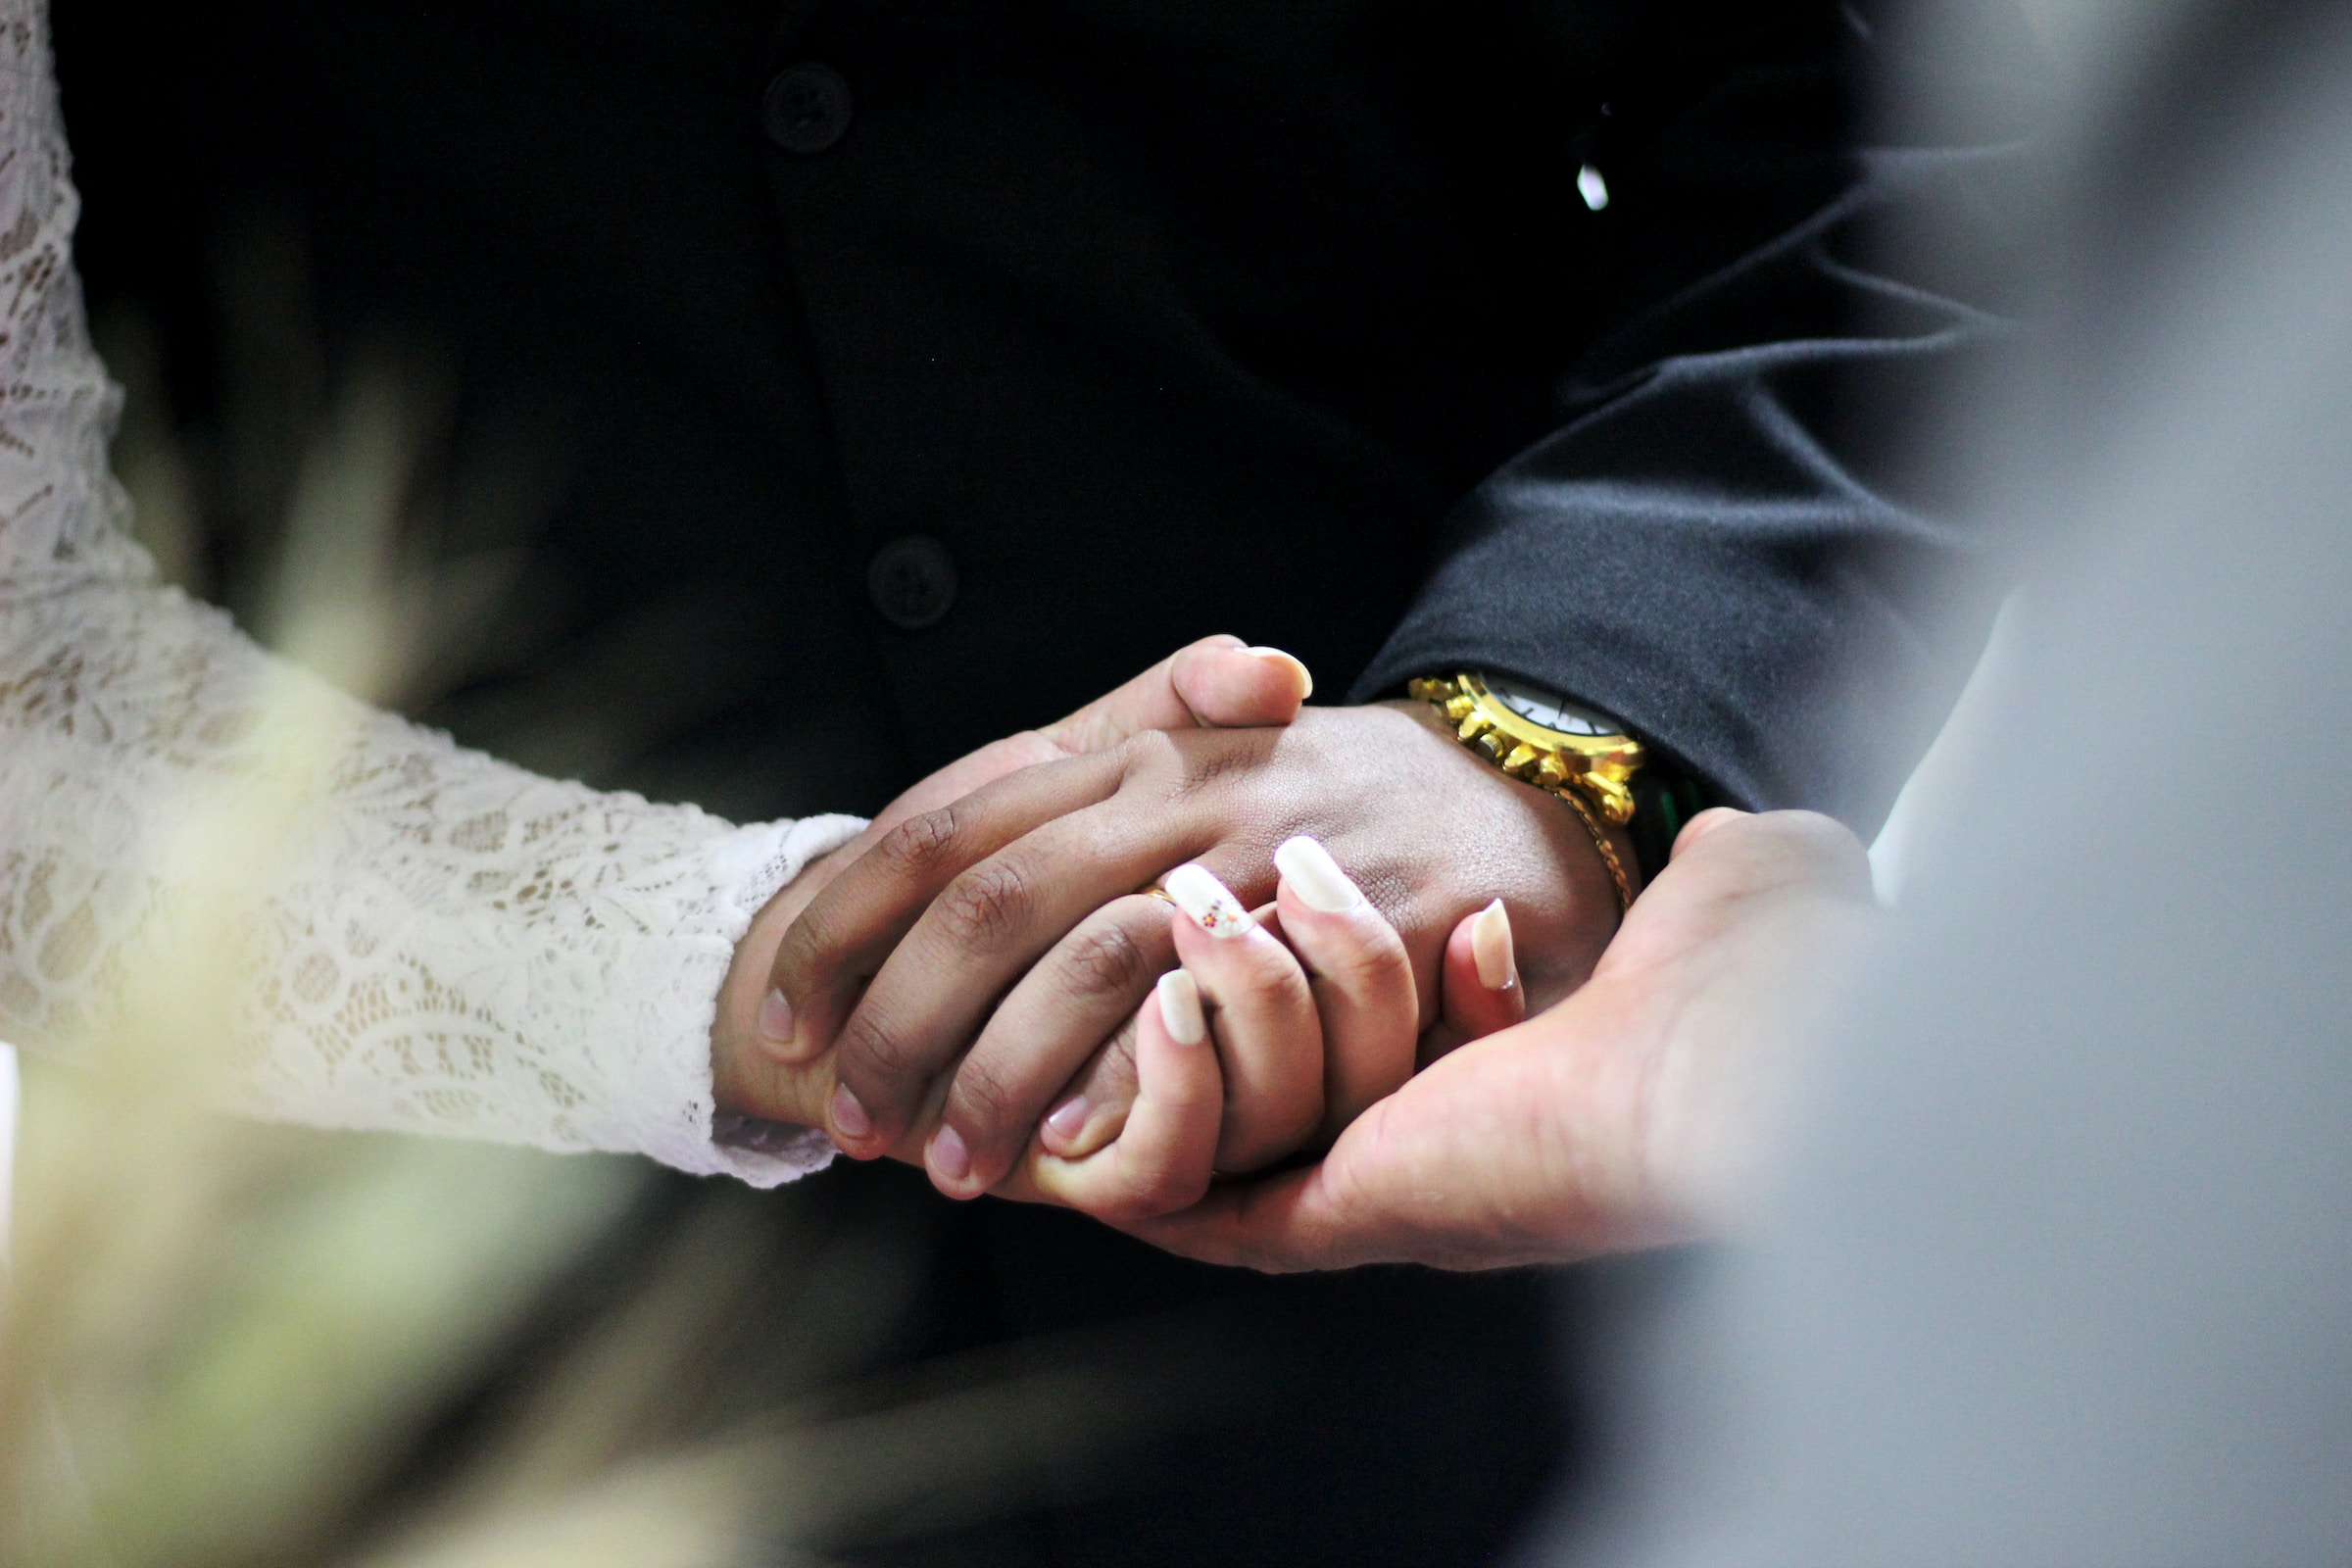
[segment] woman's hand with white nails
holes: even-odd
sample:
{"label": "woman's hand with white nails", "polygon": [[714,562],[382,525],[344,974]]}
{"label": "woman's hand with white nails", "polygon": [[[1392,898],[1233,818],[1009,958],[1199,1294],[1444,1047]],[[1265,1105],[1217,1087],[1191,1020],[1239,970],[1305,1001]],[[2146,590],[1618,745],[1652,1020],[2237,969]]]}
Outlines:
{"label": "woman's hand with white nails", "polygon": [[[1226,1098],[1213,1152],[1217,1170],[1254,1170],[1303,1145],[1324,1117],[1325,1020],[1298,958],[1280,937],[1274,909],[1253,916],[1212,872],[1192,862],[1170,870],[1160,881],[1172,907],[1163,910],[1187,994],[1202,1011],[1219,1061]],[[1130,1134],[1132,1113],[1114,1102],[1088,1106],[1065,1128],[1066,1103],[1046,1117],[1033,1146],[1025,1131],[1013,1147],[970,1145],[950,1113],[932,1135],[927,1161],[935,1184],[950,1197],[975,1197],[1004,1181],[1027,1148],[1074,1160]],[[1139,1096],[1148,1092],[1140,1059],[1135,1062]],[[951,1166],[940,1157],[944,1142],[959,1156]],[[1146,1021],[1154,1014],[1149,1002],[1138,1015]],[[1130,1035],[1140,1058],[1141,1031]],[[1168,976],[1161,976],[1161,999],[1167,999]],[[1410,1009],[1409,974],[1402,1000]]]}
{"label": "woman's hand with white nails", "polygon": [[1319,1140],[1327,1143],[1366,1108],[1400,1086],[1413,1072],[1422,1010],[1418,988],[1404,943],[1390,920],[1365,897],[1317,839],[1298,834],[1278,847],[1274,859],[1281,874],[1275,902],[1282,934],[1303,970],[1322,1028],[1325,1110]]}
{"label": "woman's hand with white nails", "polygon": [[[1672,862],[1637,903],[1587,985],[1550,1009],[1445,1054],[1348,1126],[1317,1166],[1213,1189],[1196,1208],[1128,1226],[1137,1235],[1189,1256],[1272,1270],[1336,1268],[1388,1260],[1470,1269],[1543,1262],[1714,1234],[1744,1187],[1784,1060],[1805,1037],[1843,949],[1874,907],[1862,847],[1837,822],[1801,811],[1755,816],[1716,809],[1688,824]],[[1484,977],[1474,925],[1484,911],[1457,925],[1446,953],[1447,1011],[1473,1033],[1518,1004],[1519,986],[1494,988],[1494,934],[1487,933]]]}
{"label": "woman's hand with white nails", "polygon": [[[1275,904],[1250,916],[1223,884],[1198,865],[1183,866],[1162,881],[1175,904],[1174,940],[1177,954],[1206,1004],[1229,1093],[1216,1168],[1226,1172],[1248,1171],[1315,1139],[1325,1142],[1365,1107],[1395,1090],[1412,1071],[1420,1004],[1402,940],[1323,848],[1309,837],[1286,841],[1274,857],[1282,874]],[[1066,1156],[1092,1151],[1120,1136],[1120,1117],[1091,1112],[1066,1127],[1057,1125],[1058,1109],[1040,1131],[1041,1148]]]}
{"label": "woman's hand with white nails", "polygon": [[1226,1102],[1224,1084],[1199,990],[1191,974],[1179,968],[1162,976],[1137,1016],[1134,1032],[1138,1092],[1115,1138],[1081,1154],[1054,1155],[1036,1147],[1001,1189],[1004,1196],[1063,1203],[1114,1223],[1135,1223],[1192,1205],[1208,1191]]}
{"label": "woman's hand with white nails", "polygon": [[[1276,903],[1252,916],[1204,867],[1187,864],[1161,879],[1171,899],[1174,944],[1184,966],[1160,978],[1156,997],[1141,1009],[1132,1038],[1139,1090],[1132,1108],[1100,1116],[1084,1108],[1067,1128],[1051,1114],[1024,1155],[993,1190],[1005,1197],[1054,1199],[1116,1223],[1135,1223],[1194,1202],[1205,1191],[1211,1169],[1246,1172],[1301,1145],[1320,1120],[1327,1136],[1410,1075],[1420,1009],[1402,939],[1316,841],[1301,836],[1285,842],[1275,857],[1282,873]],[[1213,1070],[1198,1060],[1171,1061],[1165,1040],[1208,1042],[1222,1104],[1202,1113],[1195,1098]],[[931,1171],[944,1190],[957,1193],[967,1181],[942,1181],[935,1137]]]}
{"label": "woman's hand with white nails", "polygon": [[1292,951],[1203,867],[1186,864],[1162,880],[1177,906],[1171,930],[1177,959],[1196,982],[1224,1071],[1227,1095],[1216,1157],[1219,1170],[1244,1171],[1257,1169],[1305,1143],[1321,1119],[1323,1108],[1323,1026],[1304,974]]}
{"label": "woman's hand with white nails", "polygon": [[1499,899],[1462,919],[1448,940],[1441,969],[1441,1021],[1420,1041],[1419,1063],[1424,1066],[1465,1043],[1515,1025],[1526,1016],[1529,1002],[1517,968],[1515,939],[1505,902]]}

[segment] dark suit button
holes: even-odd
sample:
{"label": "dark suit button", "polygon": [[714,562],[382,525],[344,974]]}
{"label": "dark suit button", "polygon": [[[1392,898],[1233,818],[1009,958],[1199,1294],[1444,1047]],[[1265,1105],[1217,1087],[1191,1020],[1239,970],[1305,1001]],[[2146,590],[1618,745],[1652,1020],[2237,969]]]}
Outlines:
{"label": "dark suit button", "polygon": [[953,559],[940,541],[925,535],[910,535],[889,542],[874,556],[868,570],[869,596],[883,617],[901,630],[914,631],[934,625],[946,617],[957,595],[958,575]]}
{"label": "dark suit button", "polygon": [[833,147],[845,134],[851,119],[852,101],[848,83],[837,72],[821,64],[804,63],[785,69],[770,81],[763,96],[763,121],[767,137],[783,150],[804,156],[821,153]]}

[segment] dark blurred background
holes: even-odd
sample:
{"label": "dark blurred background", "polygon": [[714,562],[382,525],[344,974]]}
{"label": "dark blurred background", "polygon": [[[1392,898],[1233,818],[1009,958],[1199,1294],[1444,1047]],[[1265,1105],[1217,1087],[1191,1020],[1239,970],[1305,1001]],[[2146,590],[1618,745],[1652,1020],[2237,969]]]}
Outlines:
{"label": "dark blurred background", "polygon": [[[1469,1564],[1497,1554],[1543,1496],[1590,1458],[1592,1392],[1607,1378],[1556,1325],[1594,1325],[1670,1259],[1575,1274],[1458,1279],[1406,1271],[1279,1283],[1171,1261],[1064,1214],[940,1200],[915,1171],[847,1167],[768,1195],[615,1161],[241,1128],[197,1139],[203,1179],[182,1250],[93,1285],[150,1306],[81,1367],[111,1392],[60,1407],[46,1560],[263,1566],[296,1561]],[[834,600],[794,580],[864,570],[864,541],[811,556],[776,510],[832,506],[840,482],[760,429],[823,419],[792,392],[744,398],[760,359],[804,330],[775,298],[667,303],[700,285],[631,235],[661,229],[669,206],[721,187],[765,210],[755,106],[774,19],[754,6],[145,5],[59,0],[54,29],[83,212],[77,253],[101,352],[128,396],[114,462],[164,571],[271,642],[319,601],[391,629],[366,666],[327,673],[521,765],[747,817],[879,806],[916,755],[894,728],[854,719],[873,628],[820,623]],[[517,216],[435,141],[435,80],[462,78],[511,116],[494,131],[543,204]],[[77,1088],[34,1072],[28,1205],[71,1187]],[[546,273],[506,242],[522,222],[610,262],[642,319]],[[781,266],[775,235],[756,226],[684,238],[749,267]],[[678,555],[669,518],[736,516],[711,545],[727,569]],[[784,651],[835,643],[842,662],[809,668]]]}

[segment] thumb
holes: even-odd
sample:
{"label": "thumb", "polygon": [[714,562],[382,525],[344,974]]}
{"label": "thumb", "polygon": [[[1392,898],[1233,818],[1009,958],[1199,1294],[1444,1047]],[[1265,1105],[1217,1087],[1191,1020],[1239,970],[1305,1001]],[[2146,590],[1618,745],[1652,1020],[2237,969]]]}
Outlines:
{"label": "thumb", "polygon": [[[850,846],[827,861],[830,876],[903,821],[948,804],[1020,769],[1080,753],[1106,750],[1145,730],[1289,724],[1311,690],[1311,678],[1302,662],[1277,649],[1246,647],[1237,636],[1219,635],[1198,641],[1054,724],[1002,738],[941,768],[894,800]],[[808,879],[811,887],[822,887],[820,877]]]}
{"label": "thumb", "polygon": [[1239,637],[1221,634],[1197,641],[1117,688],[1039,732],[1066,753],[1104,751],[1145,730],[1281,725],[1291,722],[1312,691],[1312,678],[1302,662],[1277,649],[1246,646]]}
{"label": "thumb", "polygon": [[1364,1228],[1344,1200],[1326,1183],[1321,1164],[1268,1178],[1215,1187],[1198,1204],[1169,1215],[1118,1224],[1117,1228],[1165,1250],[1207,1263],[1250,1268],[1263,1272],[1292,1272],[1341,1267],[1373,1258],[1351,1255],[1360,1245],[1355,1233]]}

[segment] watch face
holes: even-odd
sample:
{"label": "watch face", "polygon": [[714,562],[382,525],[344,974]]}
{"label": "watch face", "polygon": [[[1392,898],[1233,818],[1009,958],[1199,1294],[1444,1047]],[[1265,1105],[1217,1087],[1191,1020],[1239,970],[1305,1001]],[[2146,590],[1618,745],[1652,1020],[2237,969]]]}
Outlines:
{"label": "watch face", "polygon": [[1593,737],[1623,735],[1623,725],[1607,716],[1573,704],[1544,689],[1491,674],[1483,677],[1494,697],[1513,712],[1535,724],[1561,733]]}

